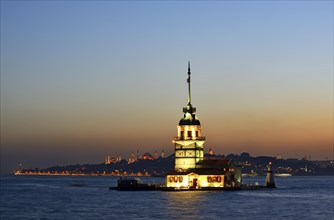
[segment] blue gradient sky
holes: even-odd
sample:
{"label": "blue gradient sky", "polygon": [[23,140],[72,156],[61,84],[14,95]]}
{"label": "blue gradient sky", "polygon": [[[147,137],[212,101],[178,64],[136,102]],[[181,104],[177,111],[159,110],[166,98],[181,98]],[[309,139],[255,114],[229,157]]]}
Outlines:
{"label": "blue gradient sky", "polygon": [[204,134],[207,138],[206,152],[211,146],[215,153],[225,154],[246,151],[254,155],[281,155],[286,158],[311,155],[313,159],[333,158],[333,1],[257,1],[167,2],[75,1],[65,2],[1,1],[1,171],[5,172],[16,168],[19,162],[26,168],[45,167],[58,164],[91,163],[102,162],[106,154],[127,156],[138,149],[141,153],[164,149],[167,154],[173,153],[172,137],[176,135],[176,126],[182,115],[182,107],[186,105],[187,91],[186,83],[187,61],[191,61],[192,71],[192,101],[202,125]]}

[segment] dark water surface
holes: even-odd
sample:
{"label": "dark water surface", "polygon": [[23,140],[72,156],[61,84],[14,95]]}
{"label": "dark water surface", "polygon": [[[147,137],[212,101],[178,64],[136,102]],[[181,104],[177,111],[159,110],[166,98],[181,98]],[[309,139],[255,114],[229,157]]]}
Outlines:
{"label": "dark water surface", "polygon": [[[121,192],[107,189],[111,186],[116,186],[117,177],[81,177],[47,176],[1,176],[0,189],[0,219],[125,219],[250,219],[322,219],[326,220],[334,219],[334,176],[300,177],[276,177],[275,179],[278,189],[271,189],[251,191],[198,191],[166,192],[157,191]],[[265,177],[255,177],[251,178],[244,178],[244,182],[256,182],[263,183]],[[164,182],[164,178],[141,178],[145,182]]]}

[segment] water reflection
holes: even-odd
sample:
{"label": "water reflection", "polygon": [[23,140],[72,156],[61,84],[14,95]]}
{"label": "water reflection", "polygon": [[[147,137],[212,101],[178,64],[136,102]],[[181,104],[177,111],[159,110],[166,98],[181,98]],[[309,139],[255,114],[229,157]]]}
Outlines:
{"label": "water reflection", "polygon": [[[117,178],[103,177],[43,177],[39,178],[10,176],[1,179],[0,190],[0,219],[24,219],[29,217],[33,219],[162,219],[270,219],[297,219],[332,219],[334,203],[333,196],[333,177],[294,177],[276,180],[280,188],[273,190],[245,191],[179,191],[175,192],[153,191],[145,191],[133,192],[109,190],[108,187],[117,184]],[[73,187],[68,184],[77,182],[86,183],[86,187]],[[157,182],[153,178],[146,181]]]}
{"label": "water reflection", "polygon": [[194,217],[196,220],[200,215],[201,217],[201,208],[198,207],[200,207],[207,202],[208,202],[208,194],[211,192],[199,191],[178,191],[174,192],[165,192],[166,201],[167,205],[166,206],[167,212],[171,214],[171,216],[180,216],[181,212],[186,218],[190,218]]}

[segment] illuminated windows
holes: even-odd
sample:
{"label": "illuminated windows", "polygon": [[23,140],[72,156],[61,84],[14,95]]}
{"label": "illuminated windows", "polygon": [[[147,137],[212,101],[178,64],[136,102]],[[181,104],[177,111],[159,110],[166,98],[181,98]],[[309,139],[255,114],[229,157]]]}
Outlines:
{"label": "illuminated windows", "polygon": [[184,152],[183,151],[179,151],[178,154],[178,156],[183,156],[184,154]]}
{"label": "illuminated windows", "polygon": [[207,180],[208,183],[221,182],[222,180],[221,176],[209,176],[208,175]]}
{"label": "illuminated windows", "polygon": [[212,177],[210,176],[207,177],[207,182],[211,183],[212,181]]}
{"label": "illuminated windows", "polygon": [[169,178],[169,182],[172,183],[173,182],[177,183],[178,182],[182,183],[183,181],[183,177],[181,176],[170,176]]}

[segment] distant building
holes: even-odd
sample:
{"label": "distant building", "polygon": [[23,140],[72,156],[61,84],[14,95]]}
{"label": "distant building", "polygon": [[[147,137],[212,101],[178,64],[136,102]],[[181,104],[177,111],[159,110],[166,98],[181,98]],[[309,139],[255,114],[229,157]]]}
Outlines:
{"label": "distant building", "polygon": [[133,153],[132,151],[131,158],[131,163],[134,163],[135,161],[134,151]]}
{"label": "distant building", "polygon": [[200,122],[196,116],[196,108],[192,106],[191,102],[190,81],[190,63],[188,63],[188,77],[187,81],[188,85],[188,105],[183,109],[184,117],[181,119],[177,128],[178,137],[174,137],[173,141],[175,144],[175,162],[174,166],[175,170],[166,174],[166,186],[173,188],[186,188],[184,189],[199,188],[226,187],[241,187],[241,167],[236,166],[231,160],[215,159],[204,159],[204,149],[205,137],[202,136],[201,131],[201,126]]}
{"label": "distant building", "polygon": [[213,156],[213,151],[211,147],[210,147],[209,151],[209,155],[212,156]]}
{"label": "distant building", "polygon": [[306,155],[302,158],[300,159],[302,160],[307,160],[307,156]]}
{"label": "distant building", "polygon": [[246,152],[242,152],[240,155],[240,156],[245,158],[250,157],[250,154]]}
{"label": "distant building", "polygon": [[281,155],[277,155],[274,157],[277,161],[278,160],[282,159],[282,156]]}
{"label": "distant building", "polygon": [[155,158],[149,153],[147,152],[142,155],[142,160],[155,160]]}
{"label": "distant building", "polygon": [[105,156],[105,163],[106,165],[111,164],[110,156],[108,155],[109,156]]}
{"label": "distant building", "polygon": [[112,157],[110,157],[109,155],[105,157],[105,164],[108,165],[114,163],[116,163],[118,160]]}

